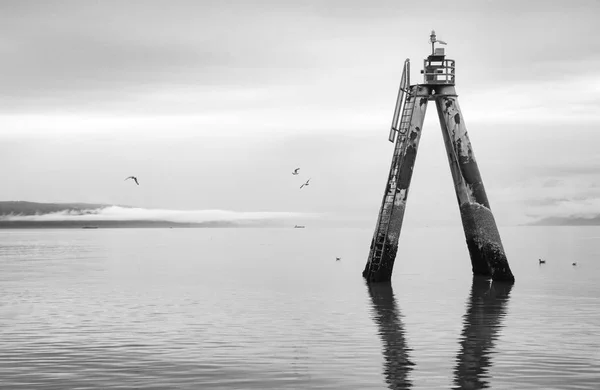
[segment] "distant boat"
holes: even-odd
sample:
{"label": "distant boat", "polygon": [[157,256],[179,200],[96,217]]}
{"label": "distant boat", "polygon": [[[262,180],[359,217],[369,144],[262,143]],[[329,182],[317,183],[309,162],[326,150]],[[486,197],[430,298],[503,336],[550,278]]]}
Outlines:
{"label": "distant boat", "polygon": [[98,229],[98,226],[83,226],[82,229]]}
{"label": "distant boat", "polygon": [[305,226],[301,225],[295,225],[294,228],[305,228]]}

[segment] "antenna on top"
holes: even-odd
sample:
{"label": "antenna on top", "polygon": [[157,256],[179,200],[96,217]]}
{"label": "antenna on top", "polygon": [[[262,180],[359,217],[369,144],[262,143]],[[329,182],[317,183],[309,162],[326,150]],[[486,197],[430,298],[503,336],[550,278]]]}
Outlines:
{"label": "antenna on top", "polygon": [[429,42],[432,44],[432,55],[434,55],[435,49],[434,50],[434,45],[436,42],[440,44],[446,45],[447,43],[444,41],[439,40],[436,38],[436,34],[434,30],[432,30],[431,33]]}

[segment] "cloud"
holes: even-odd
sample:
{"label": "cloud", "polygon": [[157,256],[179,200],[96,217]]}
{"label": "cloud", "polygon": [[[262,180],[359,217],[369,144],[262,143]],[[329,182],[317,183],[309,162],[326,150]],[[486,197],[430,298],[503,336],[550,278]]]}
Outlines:
{"label": "cloud", "polygon": [[556,200],[547,204],[540,204],[532,207],[528,216],[538,219],[555,217],[566,218],[576,218],[591,219],[600,216],[600,198],[594,197],[596,198],[578,199],[568,199]]}
{"label": "cloud", "polygon": [[[595,76],[587,71],[597,69],[599,41],[579,39],[593,33],[597,5],[593,2],[576,6],[535,2],[522,3],[456,1],[450,10],[440,1],[414,4],[407,8],[396,1],[380,0],[368,5],[350,1],[280,3],[272,0],[251,2],[178,1],[168,5],[151,0],[142,2],[27,2],[0,5],[0,52],[4,58],[0,97],[0,126],[2,133],[43,132],[130,131],[145,127],[143,122],[170,117],[176,132],[194,132],[196,127],[207,126],[237,130],[242,119],[245,129],[279,128],[318,129],[368,129],[389,125],[401,65],[405,57],[412,56],[414,77],[427,50],[427,29],[420,18],[439,18],[436,27],[441,38],[449,41],[448,54],[457,59],[459,87],[468,122],[532,122],[574,119],[600,121],[594,110],[599,94],[582,88]],[[583,83],[571,80],[574,74],[584,76]],[[468,95],[477,100],[468,106]],[[581,21],[577,23],[564,23],[564,19]],[[149,130],[165,130],[155,126]]]}
{"label": "cloud", "polygon": [[551,124],[562,123],[600,122],[600,114],[596,108],[600,103],[600,78],[597,74],[584,70],[580,74],[573,76],[566,73],[560,78],[552,80],[538,80],[532,79],[502,85],[490,86],[483,90],[473,90],[466,98],[461,100],[461,105],[469,122],[488,122],[520,124],[543,123]]}
{"label": "cloud", "polygon": [[511,207],[522,211],[522,216],[529,220],[556,217],[591,218],[600,215],[600,183],[592,172],[585,170],[578,173],[565,174],[565,172],[575,172],[575,168],[567,169],[566,167],[564,171],[559,170],[534,177],[527,177],[503,188],[494,191],[495,199],[494,204],[500,203],[504,206],[511,205]]}
{"label": "cloud", "polygon": [[26,221],[45,222],[68,221],[76,222],[85,221],[162,221],[178,223],[230,222],[266,221],[283,221],[300,217],[307,218],[317,218],[316,214],[289,212],[241,212],[226,210],[179,210],[132,208],[116,206],[110,206],[105,208],[76,211],[68,210],[58,212],[33,215],[12,215],[0,216],[0,221]]}

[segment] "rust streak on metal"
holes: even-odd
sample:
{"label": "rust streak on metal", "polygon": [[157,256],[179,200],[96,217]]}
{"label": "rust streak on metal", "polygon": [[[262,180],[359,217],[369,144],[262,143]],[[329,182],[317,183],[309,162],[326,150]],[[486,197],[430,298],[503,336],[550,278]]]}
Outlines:
{"label": "rust streak on metal", "polygon": [[[408,86],[408,75],[402,74],[401,90],[406,92],[406,97],[401,102],[397,102],[389,140],[393,142],[394,137],[398,132],[391,166],[379,215],[367,262],[363,275],[369,282],[390,281],[394,264],[411,180],[428,100],[435,101],[460,213],[474,274],[488,276],[494,280],[514,282],[514,277],[510,269],[470,141],[455,89],[455,61],[445,58],[444,48],[434,48],[433,44],[438,41],[432,40],[432,53],[424,62],[424,67],[421,72],[424,76],[424,84]],[[403,71],[409,69],[407,60]]]}
{"label": "rust streak on metal", "polygon": [[514,277],[510,269],[477,164],[453,86],[444,86],[439,88],[435,99],[454,184],[466,239],[471,259],[473,274],[491,276],[493,280],[514,281]]}

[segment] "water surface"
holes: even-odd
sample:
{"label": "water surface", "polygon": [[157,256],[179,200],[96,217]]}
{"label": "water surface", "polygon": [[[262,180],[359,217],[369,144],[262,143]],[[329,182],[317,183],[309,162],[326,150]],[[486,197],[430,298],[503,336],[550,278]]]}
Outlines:
{"label": "water surface", "polygon": [[[372,230],[348,229],[173,229],[0,230],[0,384],[3,389],[23,389],[391,389],[597,389],[600,382],[600,228],[590,227],[500,227],[500,231],[516,282],[514,287],[471,278],[469,258],[461,227],[403,230],[392,283],[368,286],[361,280]],[[539,266],[537,258],[544,257],[548,263]]]}

